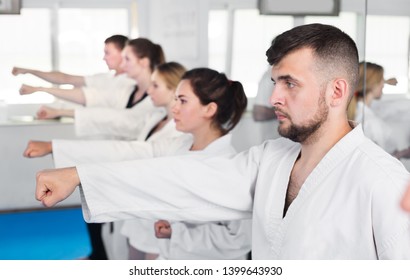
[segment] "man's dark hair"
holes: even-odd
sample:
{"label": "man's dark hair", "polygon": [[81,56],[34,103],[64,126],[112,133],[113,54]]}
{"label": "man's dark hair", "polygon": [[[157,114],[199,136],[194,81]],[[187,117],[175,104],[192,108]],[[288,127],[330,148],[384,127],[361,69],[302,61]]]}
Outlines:
{"label": "man's dark hair", "polygon": [[128,41],[128,37],[127,37],[123,35],[115,35],[108,37],[104,42],[105,44],[110,43],[114,44],[119,50],[123,50],[126,45]]}
{"label": "man's dark hair", "polygon": [[298,26],[279,35],[273,40],[270,48],[266,51],[267,59],[270,65],[278,64],[284,57],[294,51],[304,48],[310,48],[317,59],[317,69],[323,73],[327,73],[329,77],[334,74],[339,76],[342,72],[349,83],[352,96],[358,82],[359,64],[358,52],[356,45],[352,38],[339,29],[333,26],[315,23],[306,25]]}

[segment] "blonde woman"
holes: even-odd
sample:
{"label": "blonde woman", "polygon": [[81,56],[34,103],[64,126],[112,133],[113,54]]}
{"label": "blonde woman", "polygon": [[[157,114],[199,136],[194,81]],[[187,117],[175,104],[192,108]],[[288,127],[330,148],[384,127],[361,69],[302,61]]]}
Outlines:
{"label": "blonde woman", "polygon": [[[387,122],[379,116],[371,109],[371,105],[374,100],[378,100],[382,97],[384,84],[386,83],[384,76],[384,68],[377,64],[369,62],[361,62],[359,65],[359,84],[351,101],[348,108],[348,118],[359,123],[363,123],[364,134],[389,153],[393,154],[399,150],[406,149],[409,145],[409,137],[400,128],[401,124],[397,122]],[[389,80],[389,83],[395,81]]]}

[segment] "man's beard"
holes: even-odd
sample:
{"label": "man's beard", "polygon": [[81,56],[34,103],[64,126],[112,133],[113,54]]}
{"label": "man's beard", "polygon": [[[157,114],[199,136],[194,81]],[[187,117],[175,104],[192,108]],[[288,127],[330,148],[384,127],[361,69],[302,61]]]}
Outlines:
{"label": "man's beard", "polygon": [[[324,92],[319,99],[318,104],[319,106],[317,111],[313,118],[305,125],[297,125],[293,124],[289,115],[285,114],[291,123],[289,127],[281,127],[279,124],[278,130],[279,134],[284,137],[289,139],[295,142],[303,143],[316,132],[327,119],[328,117],[329,109],[326,105]],[[280,110],[277,111],[281,112]]]}

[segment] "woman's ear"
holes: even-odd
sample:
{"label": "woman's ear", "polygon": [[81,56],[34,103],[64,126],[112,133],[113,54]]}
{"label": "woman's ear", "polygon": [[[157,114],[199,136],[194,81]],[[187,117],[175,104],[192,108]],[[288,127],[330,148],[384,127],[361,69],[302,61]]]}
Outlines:
{"label": "woman's ear", "polygon": [[150,66],[150,62],[148,58],[146,57],[142,58],[140,58],[139,61],[140,65],[141,65],[145,68],[149,68]]}
{"label": "woman's ear", "polygon": [[209,118],[211,118],[216,114],[218,106],[217,105],[215,102],[210,102],[212,103],[207,104],[205,110],[205,116]]}
{"label": "woman's ear", "polygon": [[332,87],[332,91],[330,105],[334,107],[335,107],[343,105],[348,102],[349,98],[349,94],[348,85],[347,81],[344,79],[338,78],[333,81]]}

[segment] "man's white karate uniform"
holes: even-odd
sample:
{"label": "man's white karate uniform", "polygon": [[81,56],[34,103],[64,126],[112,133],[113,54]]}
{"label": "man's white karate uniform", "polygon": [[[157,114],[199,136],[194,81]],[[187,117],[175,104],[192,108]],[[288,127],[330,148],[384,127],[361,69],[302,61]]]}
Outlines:
{"label": "man's white karate uniform", "polygon": [[332,147],[307,178],[284,218],[283,213],[289,179],[294,163],[300,153],[301,145],[282,138],[266,142],[247,151],[231,157],[218,157],[201,154],[122,162],[77,165],[77,169],[81,182],[80,190],[84,216],[88,222],[101,222],[138,217],[154,219],[159,218],[172,220],[211,221],[253,218],[252,233],[252,257],[256,259],[410,259],[410,216],[401,209],[399,203],[410,176],[402,164],[364,136],[360,124]]}

